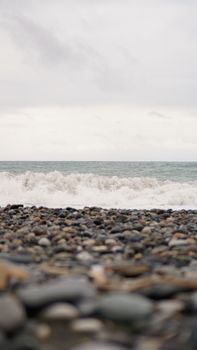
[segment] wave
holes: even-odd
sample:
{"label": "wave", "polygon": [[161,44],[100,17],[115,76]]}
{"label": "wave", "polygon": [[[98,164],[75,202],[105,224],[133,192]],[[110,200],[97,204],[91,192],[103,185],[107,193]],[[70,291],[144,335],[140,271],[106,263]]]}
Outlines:
{"label": "wave", "polygon": [[38,206],[57,207],[64,207],[71,206],[77,208],[88,206],[96,206],[106,208],[125,208],[148,209],[152,208],[193,209],[197,209],[197,181],[193,181],[181,183],[170,181],[161,181],[156,178],[142,177],[136,177],[120,178],[117,176],[103,176],[91,174],[83,174],[77,173],[69,174],[65,174],[55,171],[47,173],[43,173],[27,171],[26,173],[17,175],[9,172],[0,172],[0,206],[4,206],[8,204],[20,203],[29,206],[34,205]]}

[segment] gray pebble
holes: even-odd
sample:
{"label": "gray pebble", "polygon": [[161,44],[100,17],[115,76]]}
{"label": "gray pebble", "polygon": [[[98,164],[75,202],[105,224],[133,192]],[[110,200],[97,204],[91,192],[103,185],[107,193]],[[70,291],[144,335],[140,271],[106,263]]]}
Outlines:
{"label": "gray pebble", "polygon": [[101,297],[100,302],[98,302],[98,312],[101,317],[111,320],[115,322],[130,323],[137,321],[141,321],[146,320],[152,315],[153,310],[153,306],[152,302],[148,299],[142,296],[134,294],[118,293],[111,293],[106,296]]}
{"label": "gray pebble", "polygon": [[170,240],[168,244],[169,246],[169,247],[184,246],[190,244],[184,239],[174,239]]}
{"label": "gray pebble", "polygon": [[73,321],[71,325],[72,332],[73,331],[79,333],[94,333],[98,332],[103,328],[103,324],[100,320],[92,318],[84,318],[86,319],[81,319]]}
{"label": "gray pebble", "polygon": [[50,240],[48,238],[42,237],[44,238],[41,238],[38,242],[39,245],[43,247],[47,247],[51,245]]}
{"label": "gray pebble", "polygon": [[88,261],[92,261],[93,259],[92,255],[85,251],[80,252],[77,256],[76,256],[78,260],[83,262],[84,260],[84,262]]}
{"label": "gray pebble", "polygon": [[57,303],[55,304],[50,306],[46,308],[41,312],[40,316],[43,320],[48,321],[57,321],[70,320],[76,318],[79,314],[79,313],[76,307],[68,303]]}
{"label": "gray pebble", "polygon": [[66,278],[68,279],[53,280],[52,282],[48,282],[41,285],[35,285],[27,287],[22,289],[22,288],[18,290],[18,295],[21,300],[27,308],[34,308],[39,309],[44,307],[53,303],[66,301],[67,302],[75,302],[83,298],[94,297],[95,291],[92,285],[84,278]]}
{"label": "gray pebble", "polygon": [[23,325],[26,319],[25,311],[24,311],[23,307],[19,301],[14,297],[10,295],[4,295],[0,297],[0,329],[6,332],[10,332],[15,330]]}

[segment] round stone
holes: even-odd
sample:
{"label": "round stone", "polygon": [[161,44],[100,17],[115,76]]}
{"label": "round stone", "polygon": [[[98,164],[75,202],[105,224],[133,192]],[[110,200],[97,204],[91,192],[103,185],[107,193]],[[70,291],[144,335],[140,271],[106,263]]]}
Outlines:
{"label": "round stone", "polygon": [[76,256],[79,261],[84,262],[88,261],[92,261],[93,259],[92,255],[85,251],[80,252],[77,256]]}
{"label": "round stone", "polygon": [[23,325],[26,319],[26,317],[24,309],[20,302],[14,297],[10,295],[4,295],[0,297],[0,311],[1,309],[0,316],[0,329],[6,332],[11,332],[15,330]]}
{"label": "round stone", "polygon": [[76,307],[68,303],[57,303],[55,304],[50,306],[44,309],[40,315],[41,318],[46,321],[57,321],[70,320],[76,318],[79,314],[79,313]]}
{"label": "round stone", "polygon": [[147,320],[152,315],[153,309],[153,304],[149,299],[142,296],[136,294],[116,293],[112,293],[102,297],[98,303],[98,312],[103,318],[111,320],[115,322],[126,323],[132,323],[136,321],[142,321]]}
{"label": "round stone", "polygon": [[44,238],[41,238],[38,242],[39,245],[43,247],[47,247],[51,245],[50,240],[48,238],[42,237]]}

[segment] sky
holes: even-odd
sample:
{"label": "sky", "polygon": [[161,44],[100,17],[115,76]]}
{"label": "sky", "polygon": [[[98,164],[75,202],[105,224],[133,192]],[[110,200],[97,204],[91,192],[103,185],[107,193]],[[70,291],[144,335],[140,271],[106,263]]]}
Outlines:
{"label": "sky", "polygon": [[197,86],[197,0],[191,0],[22,0],[0,0],[0,41],[1,45],[0,60],[0,160],[130,160],[197,161],[197,100],[196,96]]}

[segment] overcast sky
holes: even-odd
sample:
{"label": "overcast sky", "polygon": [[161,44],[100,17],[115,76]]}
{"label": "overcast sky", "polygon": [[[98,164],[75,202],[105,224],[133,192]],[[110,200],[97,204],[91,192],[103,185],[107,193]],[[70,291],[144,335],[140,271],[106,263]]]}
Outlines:
{"label": "overcast sky", "polygon": [[0,0],[0,160],[197,160],[197,0],[34,0]]}

